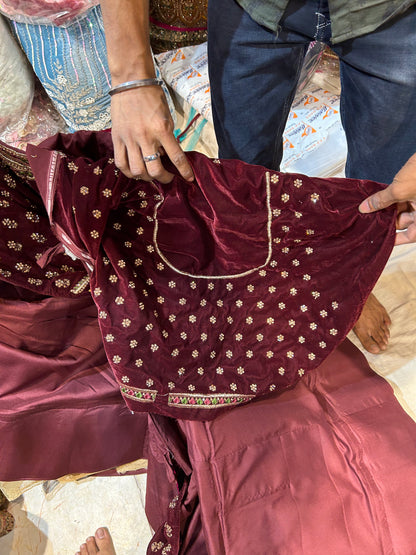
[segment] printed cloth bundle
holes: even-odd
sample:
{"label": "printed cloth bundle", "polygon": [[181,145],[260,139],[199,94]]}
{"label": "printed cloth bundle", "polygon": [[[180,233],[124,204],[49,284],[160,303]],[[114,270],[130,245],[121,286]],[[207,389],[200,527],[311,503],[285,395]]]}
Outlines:
{"label": "printed cloth bundle", "polygon": [[[11,25],[12,30],[49,97],[67,125],[70,132],[81,130],[102,130],[111,127],[110,99],[108,92],[110,88],[111,78],[108,66],[105,36],[101,8],[97,5],[83,12],[82,16],[68,21],[66,25],[53,25],[35,22],[26,23],[12,18]],[[167,87],[162,85],[172,114],[174,114],[174,108]],[[160,78],[160,71],[155,64],[156,77]]]}
{"label": "printed cloth bundle", "polygon": [[88,280],[98,314],[106,354],[128,407],[133,411],[149,411],[186,419],[211,419],[221,411],[294,385],[302,376],[316,368],[344,338],[354,324],[394,245],[395,212],[392,208],[375,215],[361,215],[356,208],[362,199],[379,189],[381,184],[357,180],[312,178],[294,174],[284,174],[234,160],[214,160],[194,152],[187,155],[197,178],[192,184],[177,175],[169,185],[128,179],[113,166],[111,133],[80,132],[73,135],[59,135],[26,150],[35,181],[2,169],[1,240],[1,276],[6,281],[44,294],[74,297],[88,293]]}

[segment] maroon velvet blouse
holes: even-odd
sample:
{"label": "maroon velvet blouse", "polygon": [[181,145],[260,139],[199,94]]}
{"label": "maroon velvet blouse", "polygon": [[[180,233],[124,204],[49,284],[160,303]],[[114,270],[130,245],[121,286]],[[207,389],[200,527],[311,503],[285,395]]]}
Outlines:
{"label": "maroon velvet blouse", "polygon": [[0,194],[9,202],[1,205],[1,275],[4,280],[48,295],[73,296],[88,294],[88,286],[98,309],[99,323],[106,354],[128,407],[133,411],[149,411],[186,419],[210,419],[225,409],[294,385],[305,374],[316,368],[343,339],[355,322],[394,245],[395,213],[393,208],[374,215],[361,215],[357,208],[361,200],[382,187],[376,183],[357,180],[312,178],[301,175],[285,174],[233,160],[213,160],[195,152],[187,154],[197,179],[191,184],[177,175],[169,185],[127,179],[114,165],[110,133],[79,132],[73,135],[59,135],[38,146],[28,146],[27,155],[44,205],[28,183],[4,169]]}

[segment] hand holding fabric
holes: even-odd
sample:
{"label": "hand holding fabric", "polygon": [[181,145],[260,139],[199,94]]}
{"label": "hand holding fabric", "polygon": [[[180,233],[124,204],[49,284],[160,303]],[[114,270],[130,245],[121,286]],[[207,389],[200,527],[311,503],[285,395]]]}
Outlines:
{"label": "hand holding fabric", "polygon": [[[112,97],[111,107],[112,121],[112,132],[115,164],[129,178],[135,177],[148,181],[155,179],[162,183],[169,183],[173,177],[163,166],[158,155],[162,153],[167,155],[182,176],[187,180],[193,181],[193,172],[183,152],[173,134],[173,123],[163,89],[159,86],[151,85],[119,92]],[[152,79],[156,77],[155,68],[149,41],[149,0],[101,0],[100,5],[102,10],[112,87],[117,87],[133,80]]]}
{"label": "hand holding fabric", "polygon": [[190,181],[194,178],[193,173],[184,153],[174,137],[173,130],[174,126],[162,87],[150,86],[125,91],[114,96],[111,103],[112,119],[112,132],[116,164],[127,177],[139,177],[144,180],[149,181],[155,179],[162,183],[169,183],[174,176],[164,168],[160,158],[145,162],[144,157],[157,153],[166,154],[184,178]]}
{"label": "hand holding fabric", "polygon": [[385,208],[397,202],[397,214],[396,229],[401,231],[396,236],[395,245],[410,243],[416,242],[416,154],[414,154],[396,175],[392,182],[387,188],[376,193],[370,196],[361,203],[359,207],[360,212],[365,213],[371,213]]}

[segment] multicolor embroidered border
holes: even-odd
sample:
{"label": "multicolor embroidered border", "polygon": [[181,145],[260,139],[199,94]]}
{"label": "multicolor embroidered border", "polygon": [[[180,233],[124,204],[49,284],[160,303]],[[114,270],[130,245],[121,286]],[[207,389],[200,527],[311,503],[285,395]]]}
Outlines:
{"label": "multicolor embroidered border", "polygon": [[71,293],[75,294],[79,294],[83,292],[87,286],[89,286],[90,279],[88,275],[86,275],[71,289]]}
{"label": "multicolor embroidered border", "polygon": [[141,389],[123,385],[120,385],[121,392],[124,396],[137,401],[148,402],[153,402],[156,400],[157,392],[156,390]]}
{"label": "multicolor embroidered border", "polygon": [[235,405],[246,402],[252,399],[254,396],[250,395],[228,394],[213,394],[205,395],[201,394],[173,393],[168,396],[168,405],[186,408],[201,408],[208,409],[217,408],[221,405]]}
{"label": "multicolor embroidered border", "polygon": [[[236,405],[250,401],[255,396],[251,395],[229,394],[199,394],[177,393],[171,393],[168,397],[168,405],[180,408],[199,408],[208,409],[217,408],[222,405]],[[157,390],[142,389],[119,384],[121,392],[124,396],[135,401],[148,402],[155,402],[157,395]]]}

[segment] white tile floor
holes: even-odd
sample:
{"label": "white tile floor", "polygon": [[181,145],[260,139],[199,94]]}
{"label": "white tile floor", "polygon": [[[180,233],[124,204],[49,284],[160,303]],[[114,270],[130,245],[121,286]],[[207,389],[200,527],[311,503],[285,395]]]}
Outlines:
{"label": "white tile floor", "polygon": [[92,535],[99,526],[107,526],[112,534],[117,553],[121,555],[144,555],[152,534],[144,513],[144,505],[146,481],[146,475],[134,476],[89,478],[78,483],[67,483],[54,488],[51,493],[45,494],[41,484],[29,490],[21,497],[9,505],[9,510],[16,519],[14,531],[0,539],[0,555],[74,555],[88,536]]}

